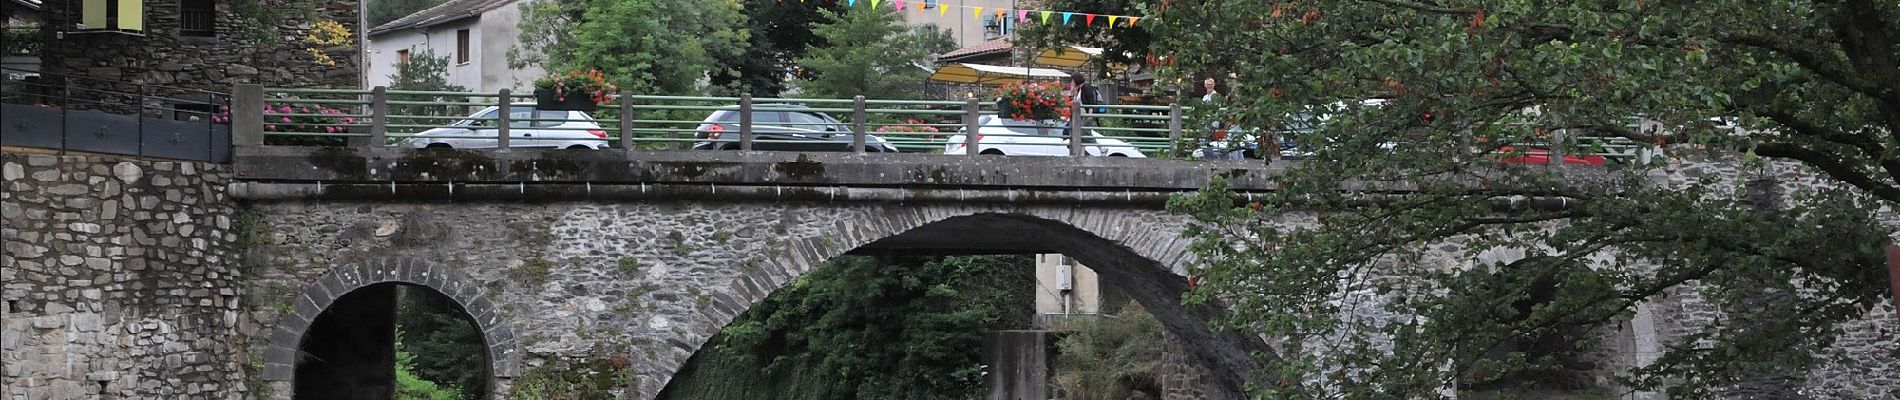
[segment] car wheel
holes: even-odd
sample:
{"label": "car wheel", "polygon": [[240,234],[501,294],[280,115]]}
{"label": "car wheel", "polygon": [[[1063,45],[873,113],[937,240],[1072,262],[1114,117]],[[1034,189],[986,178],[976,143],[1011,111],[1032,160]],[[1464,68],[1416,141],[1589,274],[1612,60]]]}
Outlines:
{"label": "car wheel", "polygon": [[736,144],[728,144],[723,146],[719,147],[720,150],[725,150],[729,151],[733,150],[737,150],[741,147]]}
{"label": "car wheel", "polygon": [[1108,156],[1110,157],[1127,157],[1127,155],[1126,154],[1118,153],[1113,153]]}
{"label": "car wheel", "polygon": [[996,149],[987,149],[980,152],[978,154],[987,155],[1004,155],[1003,151]]}
{"label": "car wheel", "polygon": [[424,147],[427,148],[435,148],[444,149],[453,148],[449,144],[443,143],[431,143]]}
{"label": "car wheel", "polygon": [[580,145],[576,144],[578,145],[572,145],[567,147],[566,149],[592,149],[594,148],[584,145]]}

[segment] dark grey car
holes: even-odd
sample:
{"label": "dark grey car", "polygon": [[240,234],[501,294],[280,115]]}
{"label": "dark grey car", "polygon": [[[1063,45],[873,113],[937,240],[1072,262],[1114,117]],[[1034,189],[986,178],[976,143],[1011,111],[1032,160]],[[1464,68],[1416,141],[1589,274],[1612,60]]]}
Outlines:
{"label": "dark grey car", "polygon": [[[752,112],[753,150],[770,151],[852,151],[852,134],[850,126],[824,113],[810,110],[803,105],[789,104],[755,104]],[[693,148],[704,150],[736,150],[740,148],[739,126],[740,116],[737,106],[730,106],[708,115],[696,129],[701,140]],[[897,152],[898,150],[880,137],[866,134],[866,152]]]}

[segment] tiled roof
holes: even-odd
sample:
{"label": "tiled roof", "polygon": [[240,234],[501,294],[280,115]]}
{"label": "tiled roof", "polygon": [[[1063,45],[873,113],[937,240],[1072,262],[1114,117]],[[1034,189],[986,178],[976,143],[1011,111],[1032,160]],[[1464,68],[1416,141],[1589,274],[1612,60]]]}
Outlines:
{"label": "tiled roof", "polygon": [[1013,48],[1008,37],[1004,37],[984,42],[979,44],[954,50],[938,55],[936,62],[947,62],[956,61],[960,59],[968,58],[996,53],[1007,53]]}
{"label": "tiled roof", "polygon": [[426,28],[435,25],[477,16],[484,12],[496,9],[513,3],[516,0],[451,0],[442,4],[422,10],[375,27],[369,31],[369,35],[375,35],[392,31],[415,28]]}

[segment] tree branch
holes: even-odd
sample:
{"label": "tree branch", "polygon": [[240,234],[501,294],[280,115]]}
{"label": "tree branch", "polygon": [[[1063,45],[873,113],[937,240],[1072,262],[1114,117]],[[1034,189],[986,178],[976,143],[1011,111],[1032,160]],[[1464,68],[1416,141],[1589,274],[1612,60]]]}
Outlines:
{"label": "tree branch", "polygon": [[1453,14],[1468,15],[1477,14],[1483,10],[1475,8],[1454,8],[1434,6],[1410,1],[1398,0],[1366,0],[1376,3],[1397,7],[1405,8],[1423,12],[1442,14]]}
{"label": "tree branch", "polygon": [[1782,54],[1815,74],[1850,90],[1882,101],[1891,106],[1900,107],[1900,92],[1863,78],[1859,74],[1833,66],[1822,53],[1811,49],[1798,47],[1793,44],[1775,37],[1751,33],[1733,33],[1717,37],[1717,41],[1767,50]]}
{"label": "tree branch", "polygon": [[1871,176],[1845,164],[1836,157],[1797,145],[1788,143],[1768,143],[1759,145],[1754,150],[1760,156],[1786,158],[1796,160],[1817,168],[1836,179],[1868,192],[1884,200],[1891,202],[1900,202],[1900,189],[1887,183],[1877,181]]}

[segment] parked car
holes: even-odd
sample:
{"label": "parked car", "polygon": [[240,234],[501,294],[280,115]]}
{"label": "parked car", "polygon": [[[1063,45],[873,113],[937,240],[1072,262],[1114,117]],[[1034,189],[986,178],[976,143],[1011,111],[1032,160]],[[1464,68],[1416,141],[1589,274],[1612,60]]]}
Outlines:
{"label": "parked car", "polygon": [[[536,110],[534,103],[518,103],[510,105],[510,148],[523,148],[601,149],[608,147],[607,132],[586,112]],[[427,130],[400,141],[396,146],[408,148],[497,148],[499,107],[490,106],[446,126]]]}
{"label": "parked car", "polygon": [[[752,112],[753,150],[772,151],[852,151],[853,135],[849,126],[828,115],[797,104],[755,104]],[[740,113],[737,106],[729,106],[708,115],[696,129],[702,142],[697,142],[693,148],[703,150],[736,150],[742,147],[739,133]],[[866,152],[899,152],[896,148],[879,136],[866,134],[865,147]]]}
{"label": "parked car", "polygon": [[[979,121],[977,137],[977,154],[1052,156],[1070,156],[1068,131],[1066,121],[1021,121],[985,114]],[[1105,137],[1093,130],[1088,130],[1083,138],[1085,155],[1092,156],[1144,158],[1147,157],[1130,143],[1117,139]],[[950,138],[943,154],[956,155],[969,154],[966,148],[965,129]]]}

